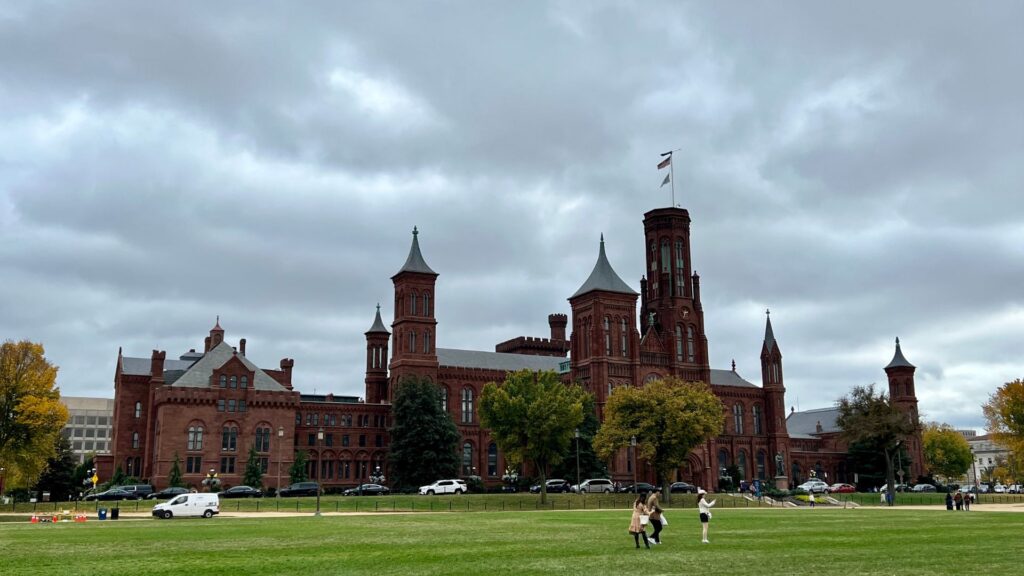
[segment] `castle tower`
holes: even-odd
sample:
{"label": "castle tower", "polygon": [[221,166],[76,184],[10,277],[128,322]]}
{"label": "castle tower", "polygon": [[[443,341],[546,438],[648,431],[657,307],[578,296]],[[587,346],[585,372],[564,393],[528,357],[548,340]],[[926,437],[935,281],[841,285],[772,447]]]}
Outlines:
{"label": "castle tower", "polygon": [[438,274],[427,265],[421,253],[418,241],[418,231],[414,226],[412,244],[405,264],[392,278],[395,292],[392,351],[390,366],[390,381],[386,399],[390,402],[396,385],[401,378],[410,375],[428,377],[436,381],[438,362],[436,354],[435,284]]}
{"label": "castle tower", "polygon": [[219,324],[219,316],[217,316],[215,326],[210,331],[209,335],[205,340],[205,352],[210,351],[222,342],[223,342],[225,333]]}
{"label": "castle tower", "polygon": [[594,394],[600,418],[606,399],[613,388],[622,385],[635,385],[639,380],[639,338],[635,323],[637,294],[617,274],[608,262],[602,234],[597,262],[587,280],[569,299],[572,312],[572,333],[570,339],[573,380],[579,381]]}
{"label": "castle tower", "polygon": [[770,311],[766,310],[766,325],[761,354],[762,384],[765,394],[765,411],[764,420],[769,440],[769,448],[772,458],[768,464],[775,467],[775,455],[783,455],[782,471],[773,470],[771,475],[787,476],[788,466],[788,432],[786,422],[784,378],[782,364],[782,355],[774,334],[770,318]]}
{"label": "castle tower", "polygon": [[685,380],[697,380],[710,383],[710,371],[707,340],[700,297],[699,276],[691,271],[690,246],[690,217],[684,208],[661,208],[646,212],[644,220],[647,276],[642,283],[644,290],[641,309],[641,333],[646,335],[651,328],[665,344],[669,369],[672,374]]}
{"label": "castle tower", "polygon": [[[901,350],[899,338],[896,338],[895,351],[892,361],[884,368],[888,379],[890,401],[919,426],[918,402],[915,391],[914,375],[916,368],[904,356]],[[915,481],[917,477],[923,474],[923,453],[919,433],[907,438],[907,452],[912,461],[910,469],[911,477],[904,480],[910,482]]]}
{"label": "castle tower", "polygon": [[380,403],[388,398],[387,385],[388,345],[390,334],[382,322],[380,311],[380,306],[378,303],[374,321],[370,329],[365,333],[367,345],[367,350],[365,380],[365,399],[367,403]]}

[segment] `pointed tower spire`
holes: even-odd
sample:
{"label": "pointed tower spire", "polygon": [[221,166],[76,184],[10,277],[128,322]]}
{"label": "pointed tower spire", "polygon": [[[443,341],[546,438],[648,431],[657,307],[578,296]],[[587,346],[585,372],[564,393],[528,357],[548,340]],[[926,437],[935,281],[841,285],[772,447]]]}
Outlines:
{"label": "pointed tower spire", "polygon": [[770,350],[776,343],[770,318],[770,309],[766,309],[766,324],[764,340],[764,345],[766,349]]}
{"label": "pointed tower spire", "polygon": [[380,304],[378,303],[376,307],[376,315],[372,326],[365,334],[369,335],[370,334],[377,333],[390,334],[383,323],[380,313]]}
{"label": "pointed tower spire", "polygon": [[608,261],[605,250],[604,240],[602,232],[600,243],[598,259],[589,277],[584,283],[570,298],[571,299],[592,291],[603,291],[637,295],[617,274]]}
{"label": "pointed tower spire", "polygon": [[429,274],[436,276],[439,275],[427,265],[421,253],[418,241],[418,229],[414,226],[412,243],[409,254],[405,263],[400,271],[396,275],[406,272],[411,272]]}
{"label": "pointed tower spire", "polygon": [[890,363],[885,367],[886,369],[900,367],[917,368],[907,360],[902,353],[898,336],[896,339],[895,351],[894,356]]}

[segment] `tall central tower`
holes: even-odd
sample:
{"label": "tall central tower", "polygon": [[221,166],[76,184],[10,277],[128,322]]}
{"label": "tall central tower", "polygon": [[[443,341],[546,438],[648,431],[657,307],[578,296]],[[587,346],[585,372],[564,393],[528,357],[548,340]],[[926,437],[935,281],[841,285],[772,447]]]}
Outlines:
{"label": "tall central tower", "polygon": [[412,375],[429,378],[436,381],[438,366],[436,348],[435,287],[437,275],[426,263],[421,253],[418,241],[418,231],[414,226],[412,243],[406,263],[392,278],[394,286],[394,321],[392,325],[392,358],[389,366],[390,378],[387,394],[381,396],[392,402],[395,388],[401,378]]}
{"label": "tall central tower", "polygon": [[646,212],[644,220],[647,276],[641,280],[641,334],[647,335],[652,329],[665,346],[669,371],[674,375],[685,380],[710,382],[708,347],[700,298],[699,276],[691,271],[690,246],[690,218],[687,210],[679,208],[661,208]]}

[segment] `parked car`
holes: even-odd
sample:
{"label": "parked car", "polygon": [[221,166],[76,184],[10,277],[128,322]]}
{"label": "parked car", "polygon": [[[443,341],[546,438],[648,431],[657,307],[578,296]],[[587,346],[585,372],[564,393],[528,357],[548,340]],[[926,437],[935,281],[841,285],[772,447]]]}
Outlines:
{"label": "parked car", "polygon": [[992,489],[993,492],[1003,494],[1001,493],[1006,493],[1007,490],[1005,486],[1001,484],[995,484]]}
{"label": "parked car", "polygon": [[1007,487],[1007,492],[1013,494],[1017,494],[1022,493],[1022,485],[1020,484],[1013,484]]}
{"label": "parked car", "polygon": [[[894,487],[896,492],[907,492],[911,490],[911,489],[907,484],[903,483],[904,484],[898,484]],[[888,488],[887,484],[883,484],[878,491],[881,492],[887,492]]]}
{"label": "parked car", "polygon": [[232,487],[219,493],[220,498],[263,498],[263,491],[244,485]]}
{"label": "parked car", "polygon": [[[545,482],[546,486],[546,491],[549,493],[563,493],[571,491],[571,486],[565,479],[550,479]],[[540,484],[535,484],[528,489],[532,493],[540,493]]]}
{"label": "parked car", "polygon": [[106,501],[129,500],[139,500],[141,497],[134,493],[125,491],[120,489],[113,488],[106,491],[89,495],[84,498],[87,501]]}
{"label": "parked car", "polygon": [[371,483],[366,483],[353,488],[347,489],[342,492],[342,496],[356,496],[360,495],[369,496],[385,496],[390,494],[390,489],[382,485]]}
{"label": "parked car", "polygon": [[857,489],[853,485],[846,483],[835,483],[830,486],[828,491],[831,493],[855,493]]}
{"label": "parked car", "polygon": [[579,485],[575,485],[571,488],[574,493],[610,493],[614,492],[614,485],[610,479],[589,479],[582,481]]}
{"label": "parked car", "polygon": [[300,482],[292,484],[287,487],[280,490],[279,495],[283,497],[310,496],[316,496],[319,489],[318,483],[314,482]]}
{"label": "parked car", "polygon": [[447,494],[462,494],[468,491],[465,481],[458,479],[448,479],[444,480],[439,480],[429,485],[419,487],[419,494],[424,495]]}
{"label": "parked car", "polygon": [[218,494],[202,493],[191,493],[179,495],[167,502],[155,505],[152,511],[152,515],[159,518],[170,519],[175,516],[184,517],[197,517],[210,518],[214,515],[219,513],[219,501]]}
{"label": "parked car", "polygon": [[921,483],[922,484],[917,484],[913,486],[912,491],[916,493],[931,492],[936,492],[935,486],[931,484]]}
{"label": "parked car", "polygon": [[816,479],[812,479],[796,487],[799,489],[811,493],[828,493],[829,489],[829,485],[824,481]]}
{"label": "parked car", "polygon": [[670,493],[697,493],[697,487],[693,485],[686,482],[681,481],[679,482],[675,482],[670,485]]}
{"label": "parked car", "polygon": [[113,486],[111,487],[135,494],[141,499],[146,497],[154,492],[153,486],[149,484],[136,484],[132,485],[127,485]]}
{"label": "parked car", "polygon": [[171,499],[179,495],[189,493],[188,489],[180,487],[169,487],[162,490],[150,494],[145,497],[147,499],[157,499],[162,500],[167,499]]}
{"label": "parked car", "polygon": [[622,485],[618,490],[619,493],[635,493],[643,495],[646,495],[658,489],[654,486],[645,482],[638,482],[635,484]]}

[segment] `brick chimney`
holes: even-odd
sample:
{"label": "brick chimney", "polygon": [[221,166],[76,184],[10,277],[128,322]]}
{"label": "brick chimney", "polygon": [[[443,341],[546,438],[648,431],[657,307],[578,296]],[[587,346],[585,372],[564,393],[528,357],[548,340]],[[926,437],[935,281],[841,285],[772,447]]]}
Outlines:
{"label": "brick chimney", "polygon": [[241,355],[245,356],[246,354],[246,339],[242,338],[239,343],[239,347]]}
{"label": "brick chimney", "polygon": [[166,356],[166,352],[164,351],[153,350],[151,358],[151,381],[161,383],[164,381],[163,377],[164,365]]}
{"label": "brick chimney", "polygon": [[292,370],[294,366],[294,359],[285,358],[280,361],[280,369],[285,375],[284,381],[283,385],[288,389],[293,390],[292,381]]}

